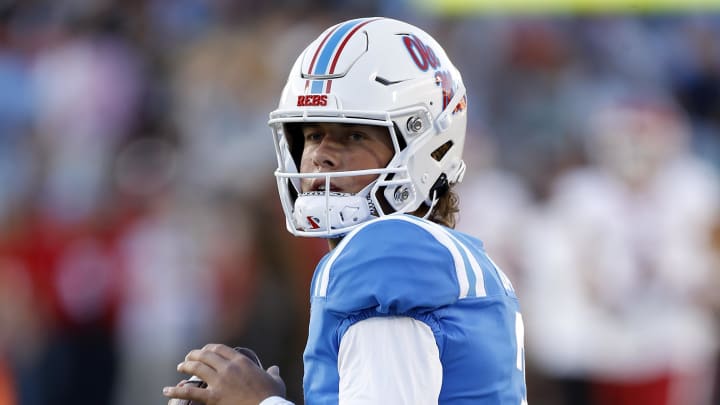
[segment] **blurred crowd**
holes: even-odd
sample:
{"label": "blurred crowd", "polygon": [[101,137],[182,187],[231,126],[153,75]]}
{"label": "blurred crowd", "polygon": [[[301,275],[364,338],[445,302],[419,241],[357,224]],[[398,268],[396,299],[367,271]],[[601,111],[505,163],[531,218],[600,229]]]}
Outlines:
{"label": "blurred crowd", "polygon": [[410,1],[48,0],[0,2],[0,405],[89,404],[119,405],[165,403],[160,389],[183,378],[174,368],[187,351],[211,341],[254,348],[266,365],[279,364],[291,400],[301,404],[302,353],[307,327],[309,282],[315,263],[328,250],[323,240],[294,238],[286,231],[272,173],[276,165],[267,117],[275,105],[292,62],[302,48],[329,25],[357,16],[384,15],[415,23],[435,35],[463,74],[469,95],[469,123],[466,153],[469,169],[460,188],[461,210],[459,227],[484,239],[487,250],[515,281],[525,316],[528,395],[532,404],[584,405],[636,404],[719,405],[720,264],[720,14],[577,16],[430,16],[417,12]]}

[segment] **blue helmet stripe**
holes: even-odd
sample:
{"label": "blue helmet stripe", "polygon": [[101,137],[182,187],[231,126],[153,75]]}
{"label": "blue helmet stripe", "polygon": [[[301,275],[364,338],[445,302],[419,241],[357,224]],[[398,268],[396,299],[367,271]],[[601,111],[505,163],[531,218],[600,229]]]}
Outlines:
{"label": "blue helmet stripe", "polygon": [[[353,28],[367,19],[356,19],[345,23],[335,31],[325,44],[320,54],[312,74],[317,75],[327,74],[328,72],[330,61],[343,37]],[[324,81],[314,80],[311,86],[311,93],[315,94],[322,93]]]}

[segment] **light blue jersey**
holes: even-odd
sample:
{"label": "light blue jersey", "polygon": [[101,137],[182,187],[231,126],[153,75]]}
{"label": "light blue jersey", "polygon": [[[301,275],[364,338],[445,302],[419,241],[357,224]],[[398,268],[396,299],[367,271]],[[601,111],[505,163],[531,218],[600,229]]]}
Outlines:
{"label": "light blue jersey", "polygon": [[304,382],[305,404],[338,404],[338,353],[341,339],[350,326],[369,317],[396,316],[411,317],[428,325],[433,332],[439,350],[443,373],[443,381],[439,399],[439,404],[508,405],[525,404],[523,327],[516,296],[509,280],[485,253],[480,241],[468,235],[410,215],[390,215],[365,223],[348,234],[317,266],[311,287],[311,315],[308,340],[304,355],[305,371]]}

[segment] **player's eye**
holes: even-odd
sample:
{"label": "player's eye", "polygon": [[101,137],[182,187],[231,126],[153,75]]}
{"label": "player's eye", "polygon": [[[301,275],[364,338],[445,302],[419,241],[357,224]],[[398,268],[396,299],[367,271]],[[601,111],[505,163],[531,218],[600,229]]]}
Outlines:
{"label": "player's eye", "polygon": [[306,142],[317,142],[321,140],[323,135],[319,132],[309,132],[303,135]]}
{"label": "player's eye", "polygon": [[348,134],[348,139],[354,141],[360,141],[366,138],[365,134],[357,132],[352,132]]}

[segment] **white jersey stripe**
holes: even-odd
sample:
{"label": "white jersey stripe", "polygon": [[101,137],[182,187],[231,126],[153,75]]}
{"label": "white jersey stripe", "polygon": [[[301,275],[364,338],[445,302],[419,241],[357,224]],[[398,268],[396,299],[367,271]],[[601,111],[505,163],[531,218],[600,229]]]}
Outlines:
{"label": "white jersey stripe", "polygon": [[507,292],[515,292],[514,288],[510,280],[507,276],[502,270],[492,259],[493,258],[488,257],[488,259],[494,267],[498,276],[500,279],[503,286]]}
{"label": "white jersey stripe", "polygon": [[488,295],[485,288],[484,277],[482,269],[476,258],[469,250],[465,244],[459,240],[448,231],[446,231],[449,236],[462,248],[470,264],[472,270],[475,275],[476,282],[475,289],[477,297],[483,297]]}
{"label": "white jersey stripe", "polygon": [[463,298],[467,297],[469,290],[469,282],[466,271],[465,263],[460,252],[447,233],[443,232],[439,226],[434,226],[427,222],[416,217],[405,215],[397,216],[382,217],[385,218],[394,218],[414,223],[420,226],[433,236],[440,243],[447,248],[453,258],[459,286],[459,298]]}

